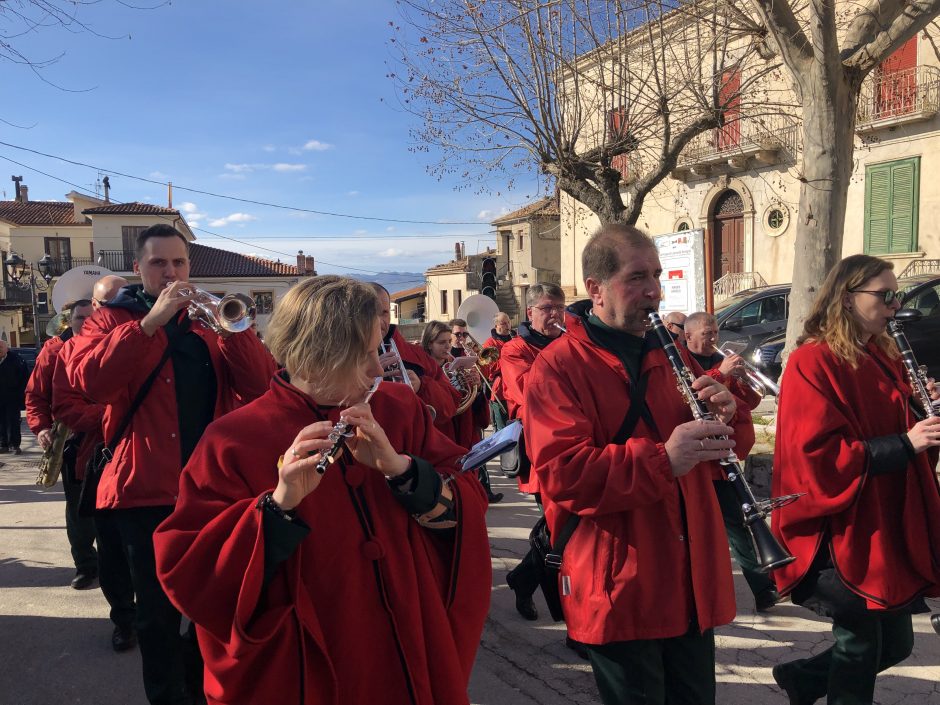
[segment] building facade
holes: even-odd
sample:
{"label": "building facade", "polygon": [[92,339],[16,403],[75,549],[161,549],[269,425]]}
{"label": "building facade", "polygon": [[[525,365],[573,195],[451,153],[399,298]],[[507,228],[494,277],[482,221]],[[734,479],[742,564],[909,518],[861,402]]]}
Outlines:
{"label": "building facade", "polygon": [[455,243],[455,260],[428,269],[425,273],[427,284],[426,307],[426,320],[437,320],[446,321],[455,317],[462,301],[472,295],[480,293],[483,289],[483,274],[484,266],[491,267],[498,283],[497,292],[506,280],[508,265],[507,253],[488,248],[480,254],[466,255],[462,243]]}

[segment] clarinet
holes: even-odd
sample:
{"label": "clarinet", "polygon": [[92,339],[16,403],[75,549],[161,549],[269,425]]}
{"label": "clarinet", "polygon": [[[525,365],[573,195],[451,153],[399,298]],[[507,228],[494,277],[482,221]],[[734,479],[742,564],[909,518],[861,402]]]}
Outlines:
{"label": "clarinet", "polygon": [[[334,462],[344,448],[348,438],[354,436],[354,431],[352,425],[340,420],[333,427],[327,437],[333,444],[329,450],[321,457],[316,466],[317,473],[324,474],[328,466]],[[371,387],[362,402],[367,403],[375,392],[382,380],[382,377],[376,377]]]}
{"label": "clarinet", "polygon": [[[743,467],[733,450],[729,450],[727,456],[719,461],[727,473],[727,477],[739,499],[745,524],[751,539],[761,572],[768,572],[786,565],[795,560],[779,543],[770,531],[765,520],[772,510],[794,502],[801,494],[792,494],[760,502],[756,499],[744,477]],[[695,378],[684,362],[671,335],[666,329],[658,313],[651,312],[649,316],[653,329],[660,341],[676,377],[679,390],[689,405],[696,420],[705,421],[715,420],[714,414],[708,410],[706,403],[700,399],[691,385]],[[719,438],[726,439],[726,435]]]}
{"label": "clarinet", "polygon": [[903,331],[903,325],[894,319],[888,322],[888,331],[894,339],[901,354],[908,377],[916,398],[922,407],[925,418],[936,417],[940,416],[940,412],[927,389],[928,379],[926,366],[919,365],[907,338]]}

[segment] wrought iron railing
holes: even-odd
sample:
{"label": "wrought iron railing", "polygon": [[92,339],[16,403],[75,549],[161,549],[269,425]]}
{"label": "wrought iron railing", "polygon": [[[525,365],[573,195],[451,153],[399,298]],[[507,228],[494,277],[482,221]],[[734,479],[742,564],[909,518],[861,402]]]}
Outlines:
{"label": "wrought iron railing", "polygon": [[940,259],[918,259],[910,262],[900,274],[898,274],[898,279],[902,278],[924,274],[940,273]]}
{"label": "wrought iron railing", "polygon": [[91,258],[75,257],[67,256],[65,257],[53,258],[51,261],[49,274],[52,276],[60,276],[70,269],[79,266],[86,266],[95,264],[95,261]]}
{"label": "wrought iron railing", "polygon": [[743,118],[722,128],[718,128],[696,136],[684,149],[678,160],[678,166],[688,166],[722,160],[738,155],[748,155],[763,151],[784,150],[794,155],[800,147],[800,126],[795,120],[782,117],[768,117],[766,118]]}
{"label": "wrought iron railing", "polygon": [[3,285],[4,297],[4,303],[11,304],[32,304],[32,294],[29,288],[22,288],[12,283],[8,282]]}
{"label": "wrought iron railing", "polygon": [[117,250],[99,250],[96,264],[106,268],[114,272],[133,272],[133,262],[135,258],[135,253],[131,251]]}
{"label": "wrought iron railing", "polygon": [[716,303],[746,289],[765,287],[769,285],[758,272],[732,272],[721,277],[713,283],[713,298]]}
{"label": "wrought iron railing", "polygon": [[859,128],[875,122],[900,118],[922,114],[932,115],[940,110],[940,69],[933,66],[917,66],[902,70],[882,72],[876,71],[863,84],[859,97],[856,123]]}

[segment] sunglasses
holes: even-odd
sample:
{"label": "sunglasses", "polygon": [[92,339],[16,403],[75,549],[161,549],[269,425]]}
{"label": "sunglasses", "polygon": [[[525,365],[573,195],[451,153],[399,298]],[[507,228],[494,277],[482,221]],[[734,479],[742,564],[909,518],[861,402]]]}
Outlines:
{"label": "sunglasses", "polygon": [[452,334],[457,338],[461,338],[466,337],[470,334],[466,332],[456,332]]}
{"label": "sunglasses", "polygon": [[863,290],[855,289],[853,290],[849,290],[850,293],[867,293],[880,297],[885,305],[890,305],[895,301],[903,305],[905,298],[905,292],[889,290],[880,291],[878,290]]}
{"label": "sunglasses", "polygon": [[684,324],[678,323],[668,323],[667,326],[672,326],[684,330]]}

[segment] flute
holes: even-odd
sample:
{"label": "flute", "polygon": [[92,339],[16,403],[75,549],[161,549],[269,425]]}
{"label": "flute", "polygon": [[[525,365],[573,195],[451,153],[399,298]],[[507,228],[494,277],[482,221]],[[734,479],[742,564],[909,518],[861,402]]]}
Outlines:
{"label": "flute", "polygon": [[[352,426],[341,420],[334,425],[327,438],[331,441],[333,445],[326,453],[322,455],[316,466],[316,470],[320,475],[324,474],[328,466],[333,463],[342,451],[346,444],[347,439],[355,434]],[[367,403],[378,388],[382,380],[382,377],[376,377],[371,387],[362,402]]]}

